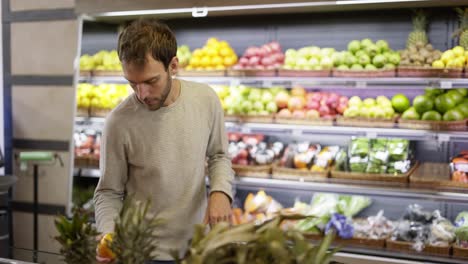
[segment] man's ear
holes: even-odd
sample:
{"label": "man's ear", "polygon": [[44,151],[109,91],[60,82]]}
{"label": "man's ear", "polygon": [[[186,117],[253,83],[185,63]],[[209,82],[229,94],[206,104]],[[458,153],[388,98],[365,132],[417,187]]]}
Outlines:
{"label": "man's ear", "polygon": [[171,61],[169,67],[169,69],[171,76],[175,76],[177,73],[179,65],[179,61],[177,57],[175,55]]}

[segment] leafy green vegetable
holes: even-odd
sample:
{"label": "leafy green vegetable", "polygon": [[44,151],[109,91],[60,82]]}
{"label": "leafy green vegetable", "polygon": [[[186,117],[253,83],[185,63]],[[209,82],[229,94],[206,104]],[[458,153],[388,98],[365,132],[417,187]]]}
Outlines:
{"label": "leafy green vegetable", "polygon": [[463,226],[455,229],[455,234],[457,238],[458,241],[468,241],[468,226]]}
{"label": "leafy green vegetable", "polygon": [[455,221],[456,226],[460,227],[467,226],[468,226],[468,211],[463,211],[459,213],[456,218]]}
{"label": "leafy green vegetable", "polygon": [[324,193],[316,193],[313,197],[310,209],[307,213],[308,216],[314,216],[318,217],[329,216],[337,210],[338,197],[340,197],[336,194]]}
{"label": "leafy green vegetable", "polygon": [[307,233],[320,234],[330,219],[330,217],[328,216],[324,216],[319,218],[317,217],[309,217],[305,219],[298,221],[296,225],[295,224],[295,228],[299,231]]}
{"label": "leafy green vegetable", "polygon": [[361,196],[355,196],[343,195],[339,197],[338,207],[338,212],[350,218],[356,215],[365,208],[369,206],[372,203],[370,198],[369,197]]}

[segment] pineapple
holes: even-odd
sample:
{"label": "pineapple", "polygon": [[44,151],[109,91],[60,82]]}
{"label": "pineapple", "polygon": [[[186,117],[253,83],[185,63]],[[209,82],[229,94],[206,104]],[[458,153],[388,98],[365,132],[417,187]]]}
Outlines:
{"label": "pineapple", "polygon": [[409,35],[407,41],[407,48],[411,47],[412,46],[425,46],[428,42],[428,38],[426,32],[427,21],[427,17],[425,11],[423,10],[416,10],[414,15],[412,19],[413,23],[413,30]]}
{"label": "pineapple", "polygon": [[283,231],[280,226],[283,220],[300,219],[305,218],[302,216],[288,215],[281,215],[270,221],[259,225],[252,223],[248,223],[230,227],[228,223],[222,222],[213,227],[210,232],[206,233],[206,225],[197,225],[188,251],[184,259],[180,259],[177,252],[171,253],[177,264],[207,264],[230,263],[245,264],[249,263],[296,264],[307,264],[311,263],[322,264],[328,264],[336,250],[328,252],[329,247],[335,235],[333,232],[328,233],[319,245],[313,245],[304,236],[301,232],[294,230]]}
{"label": "pineapple", "polygon": [[150,207],[150,202],[148,201],[144,203],[133,199],[134,198],[127,198],[124,203],[119,216],[116,220],[115,225],[115,231],[110,248],[115,254],[117,263],[132,264],[141,264],[151,260],[155,259],[156,255],[154,253],[157,248],[158,237],[155,233],[156,228],[161,224],[162,220],[158,218],[153,217],[149,211]]}
{"label": "pineapple", "polygon": [[459,8],[454,9],[456,10],[460,18],[460,27],[455,34],[455,35],[459,36],[459,45],[463,47],[465,50],[468,49],[468,8],[463,8],[465,9]]}
{"label": "pineapple", "polygon": [[82,214],[76,210],[74,210],[71,220],[67,219],[64,215],[55,220],[55,226],[60,235],[54,237],[61,245],[60,253],[64,256],[64,260],[67,264],[96,263],[96,248],[97,244],[96,237],[99,234],[92,224],[88,221],[88,217],[86,214]]}

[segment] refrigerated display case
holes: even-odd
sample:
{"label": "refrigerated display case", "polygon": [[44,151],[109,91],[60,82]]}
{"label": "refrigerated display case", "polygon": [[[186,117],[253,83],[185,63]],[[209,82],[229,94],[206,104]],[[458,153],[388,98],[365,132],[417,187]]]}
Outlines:
{"label": "refrigerated display case", "polygon": [[[407,9],[383,10],[373,4],[374,11],[318,12],[292,15],[287,12],[277,15],[255,16],[243,16],[242,12],[230,17],[196,18],[162,16],[174,30],[180,44],[188,44],[193,47],[203,46],[203,42],[210,37],[218,36],[222,39],[228,39],[233,49],[240,55],[249,46],[276,40],[285,48],[297,48],[308,45],[331,46],[337,49],[344,49],[349,40],[369,37],[375,39],[387,37],[393,48],[404,48],[405,39],[411,28],[411,12]],[[358,215],[362,217],[374,215],[383,209],[387,218],[398,220],[410,204],[418,204],[428,211],[438,210],[452,222],[460,211],[467,210],[468,186],[461,184],[434,184],[440,182],[450,180],[450,176],[420,174],[420,178],[411,178],[418,173],[413,171],[402,181],[391,181],[336,178],[327,170],[325,178],[317,179],[300,176],[277,178],[272,172],[257,178],[254,172],[247,177],[238,173],[234,182],[236,197],[234,205],[241,208],[248,194],[262,189],[285,207],[292,207],[297,199],[308,202],[315,193],[358,194],[372,198],[372,204]],[[406,139],[410,141],[414,157],[416,172],[426,164],[438,163],[449,168],[450,159],[463,150],[468,150],[468,131],[466,123],[454,130],[411,129],[411,125],[402,129],[396,121],[382,128],[372,121],[360,126],[342,125],[336,120],[328,124],[308,124],[296,122],[278,122],[274,117],[268,122],[242,118],[231,119],[226,117],[226,131],[247,134],[262,134],[268,136],[272,142],[279,141],[285,143],[306,141],[324,146],[348,147],[352,138],[363,137],[370,139]],[[450,78],[440,77],[383,77],[312,77],[305,74],[292,77],[283,77],[276,70],[272,76],[249,76],[245,74],[234,76],[227,71],[215,74],[181,71],[179,78],[231,87],[242,85],[266,89],[282,86],[289,90],[298,86],[305,87],[307,91],[340,93],[345,96],[375,97],[381,95],[389,97],[401,92],[411,99],[420,94],[428,87],[446,90],[468,87],[468,80],[462,75]],[[99,150],[96,144],[104,124],[104,117],[86,110],[84,115],[76,117],[75,128],[78,138],[85,142],[77,152],[86,153],[78,159],[74,171],[76,185],[92,185],[100,177],[97,163]],[[360,246],[346,245],[336,257],[353,263],[353,258],[372,258],[368,263],[378,263],[380,257],[427,263],[463,263],[467,260],[455,258],[448,253],[444,256],[395,250],[384,248],[377,250]],[[115,46],[119,23],[131,18],[102,17],[95,14],[97,21],[84,21],[82,36],[82,54],[93,53],[103,49],[112,50]],[[429,36],[434,46],[442,50],[452,48],[455,43],[447,35],[456,28],[455,14],[450,8],[440,9],[441,3],[438,9],[430,9],[437,14],[430,25]],[[82,71],[80,82],[94,85],[107,84],[126,84],[126,80],[115,71]],[[437,5],[436,1],[429,1],[428,5]],[[424,7],[424,3],[419,3],[419,7]]]}

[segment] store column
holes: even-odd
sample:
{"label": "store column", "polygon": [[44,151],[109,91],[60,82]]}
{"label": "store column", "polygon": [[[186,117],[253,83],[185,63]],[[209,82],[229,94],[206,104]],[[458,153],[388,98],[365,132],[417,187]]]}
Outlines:
{"label": "store column", "polygon": [[39,251],[58,252],[58,244],[52,239],[55,235],[54,220],[58,213],[64,213],[68,210],[71,199],[72,173],[72,144],[75,104],[74,75],[78,52],[79,21],[74,13],[74,0],[2,0],[3,20],[5,101],[6,105],[5,125],[12,127],[12,144],[6,151],[9,158],[6,169],[19,177],[13,193],[13,227],[14,247],[30,249],[33,247],[33,217],[32,213],[33,189],[33,177],[32,166],[25,172],[21,171],[13,155],[23,151],[52,151],[58,153],[63,160],[65,166],[41,166],[39,170]]}

